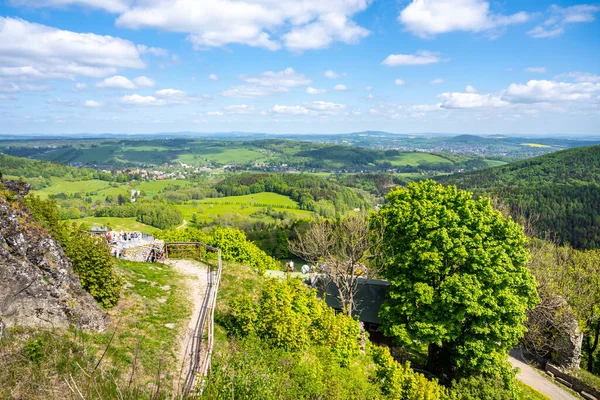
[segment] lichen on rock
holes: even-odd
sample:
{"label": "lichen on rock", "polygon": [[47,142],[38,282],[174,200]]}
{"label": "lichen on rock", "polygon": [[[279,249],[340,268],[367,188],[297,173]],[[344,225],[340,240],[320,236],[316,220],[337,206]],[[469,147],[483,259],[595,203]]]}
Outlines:
{"label": "lichen on rock", "polygon": [[91,296],[83,288],[60,244],[29,216],[21,201],[28,191],[28,185],[21,182],[3,181],[0,175],[0,183],[11,195],[7,196],[0,192],[0,314],[6,326],[57,327],[77,326],[83,329],[104,330],[108,321],[106,315]]}

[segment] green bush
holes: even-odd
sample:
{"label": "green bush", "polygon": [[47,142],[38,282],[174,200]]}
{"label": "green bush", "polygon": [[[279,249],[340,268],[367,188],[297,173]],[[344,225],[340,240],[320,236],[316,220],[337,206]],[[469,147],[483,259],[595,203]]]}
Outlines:
{"label": "green bush", "polygon": [[74,271],[79,277],[83,288],[91,294],[94,298],[102,307],[107,308],[116,305],[119,298],[122,285],[122,280],[115,272],[113,259],[112,259],[108,245],[101,238],[90,235],[76,227],[76,226],[69,228],[63,244],[63,248],[67,256],[72,262]]}
{"label": "green bush", "polygon": [[373,346],[371,349],[371,354],[376,365],[375,376],[380,383],[382,392],[386,399],[402,400],[403,399],[423,399],[429,400],[446,399],[448,395],[448,390],[434,381],[430,381],[423,375],[412,370],[409,363],[402,365],[395,361],[386,347]]}
{"label": "green bush", "polygon": [[223,351],[215,355],[212,367],[204,388],[202,398],[213,399],[258,399],[262,400],[297,399],[383,399],[377,382],[371,378],[368,358],[357,360],[347,367],[341,366],[327,347],[311,346],[300,352],[293,352],[270,346],[254,336],[238,341],[234,341]]}
{"label": "green bush", "polygon": [[472,376],[453,383],[451,395],[451,400],[501,400],[514,399],[515,397],[511,390],[507,389],[503,380],[495,377],[487,377],[479,375],[481,376]]}
{"label": "green bush", "polygon": [[338,314],[322,300],[318,298],[315,290],[308,290],[300,279],[287,279],[282,282],[271,278],[265,282],[257,303],[248,296],[235,299],[230,303],[230,319],[229,328],[231,333],[241,336],[255,335],[276,347],[291,351],[299,351],[307,348],[311,345],[324,346],[329,347],[340,363],[347,365],[351,359],[359,355],[361,334],[357,321],[343,314]]}
{"label": "green bush", "polygon": [[[203,231],[196,228],[189,228],[156,233],[157,237],[168,242],[200,242],[220,249],[223,260],[246,264],[262,275],[268,269],[279,269],[277,262],[254,244],[247,239],[243,231],[236,229],[215,227],[209,232]],[[176,254],[180,258],[196,257],[198,253],[182,250],[174,249],[172,256]]]}
{"label": "green bush", "polygon": [[74,271],[78,276],[84,289],[89,292],[102,307],[107,308],[116,305],[120,294],[122,282],[116,273],[108,245],[100,238],[90,235],[77,225],[69,226],[61,222],[58,214],[56,200],[43,200],[36,196],[28,196],[23,203],[29,210],[30,215],[49,232],[52,237],[60,243],[67,257],[71,260]]}

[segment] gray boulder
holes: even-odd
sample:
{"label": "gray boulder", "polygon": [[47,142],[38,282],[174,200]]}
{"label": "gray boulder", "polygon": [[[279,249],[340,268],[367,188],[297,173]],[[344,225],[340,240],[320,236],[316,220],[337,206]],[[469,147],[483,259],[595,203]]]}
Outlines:
{"label": "gray boulder", "polygon": [[77,326],[83,329],[103,331],[108,321],[107,316],[91,296],[84,290],[69,261],[59,243],[28,215],[20,200],[26,193],[28,189],[27,185],[7,181],[1,182],[3,187],[11,191],[0,191],[0,315],[6,326],[55,327]]}

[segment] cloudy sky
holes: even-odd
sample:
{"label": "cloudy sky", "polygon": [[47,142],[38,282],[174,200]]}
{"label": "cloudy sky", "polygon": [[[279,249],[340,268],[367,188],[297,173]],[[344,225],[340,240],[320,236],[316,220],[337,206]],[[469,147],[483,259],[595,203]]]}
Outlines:
{"label": "cloudy sky", "polygon": [[186,131],[209,132],[236,131],[284,133],[332,133],[379,129],[399,133],[438,132],[467,133],[569,134],[576,135],[600,134],[600,1],[445,0],[0,0],[0,133],[144,133]]}

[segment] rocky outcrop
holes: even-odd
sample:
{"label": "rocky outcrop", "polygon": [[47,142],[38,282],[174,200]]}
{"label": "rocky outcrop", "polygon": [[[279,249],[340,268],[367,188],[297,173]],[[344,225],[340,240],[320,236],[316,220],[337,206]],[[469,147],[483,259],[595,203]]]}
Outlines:
{"label": "rocky outcrop", "polygon": [[73,271],[71,263],[65,255],[59,243],[55,240],[27,214],[20,200],[28,192],[28,186],[20,182],[2,181],[0,175],[0,317],[6,326],[63,327],[74,325],[84,329],[103,330],[107,322],[107,317],[92,297],[84,291],[78,278]]}
{"label": "rocky outcrop", "polygon": [[528,320],[525,325],[528,329],[523,339],[523,343],[528,351],[537,356],[551,360],[555,364],[563,368],[578,368],[581,360],[583,335],[579,329],[577,320],[565,299],[557,295],[547,295],[541,294],[541,303],[528,313]]}

